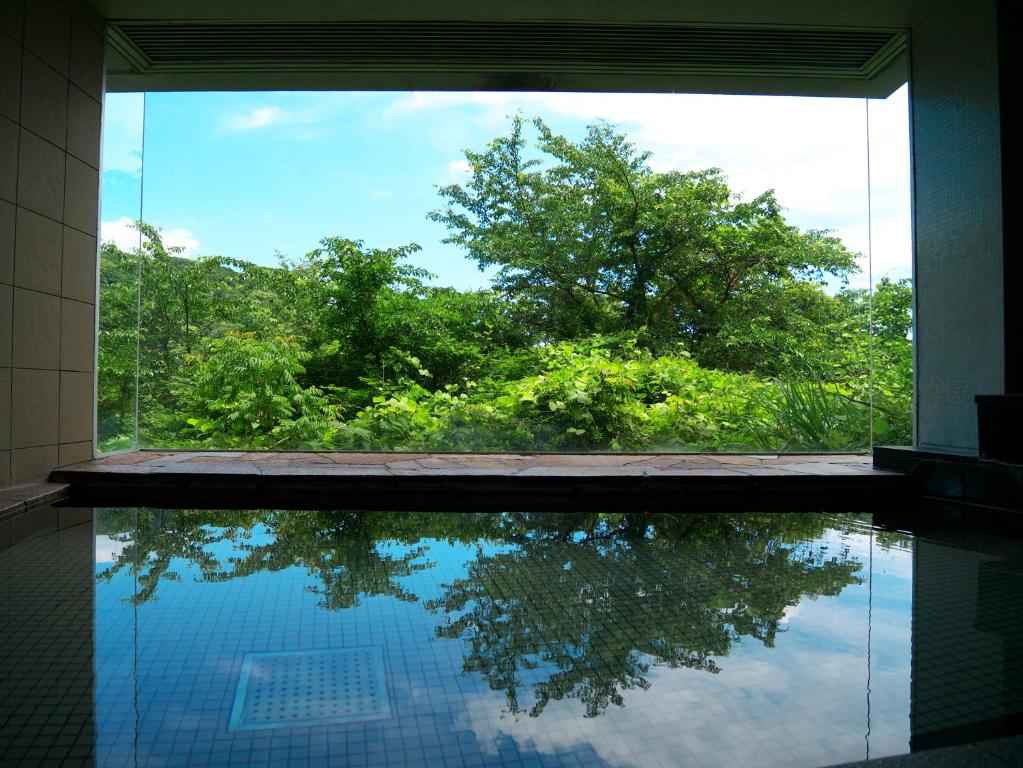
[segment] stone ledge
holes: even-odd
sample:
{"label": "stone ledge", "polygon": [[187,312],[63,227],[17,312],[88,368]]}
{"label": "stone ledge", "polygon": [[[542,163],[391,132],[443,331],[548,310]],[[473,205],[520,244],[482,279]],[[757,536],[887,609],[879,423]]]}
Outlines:
{"label": "stone ledge", "polygon": [[428,454],[309,452],[137,451],[56,469],[50,478],[71,484],[73,499],[82,503],[154,506],[324,508],[442,511],[505,511],[585,509],[595,511],[679,511],[863,509],[908,497],[909,485],[902,474],[873,469],[869,455],[857,454]]}
{"label": "stone ledge", "polygon": [[69,487],[66,483],[52,482],[45,482],[26,485],[0,490],[0,521],[34,508],[57,502],[67,497]]}
{"label": "stone ledge", "polygon": [[32,537],[57,530],[82,521],[82,517],[70,510],[59,510],[51,505],[68,498],[69,485],[57,483],[39,483],[0,490],[0,550]]}
{"label": "stone ledge", "polygon": [[1023,465],[981,458],[976,455],[947,453],[909,448],[877,446],[874,450],[874,467],[904,473],[911,478],[921,496],[982,507],[1023,513]]}

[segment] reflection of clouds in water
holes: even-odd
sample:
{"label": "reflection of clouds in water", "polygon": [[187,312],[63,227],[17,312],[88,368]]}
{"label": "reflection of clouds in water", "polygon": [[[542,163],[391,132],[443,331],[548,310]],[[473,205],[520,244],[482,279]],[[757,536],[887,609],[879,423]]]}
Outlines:
{"label": "reflection of clouds in water", "polygon": [[842,532],[831,529],[818,539],[825,542],[833,554],[845,549],[850,557],[864,564],[858,575],[865,579],[868,574],[868,564],[873,554],[874,580],[880,575],[900,580],[911,581],[913,576],[913,549],[896,546],[885,546],[876,536],[866,532]]}
{"label": "reflection of clouds in water", "polygon": [[[447,617],[427,606],[469,575],[469,564],[530,547],[511,545],[487,527],[483,538],[450,539],[469,518],[381,516],[379,529],[363,527],[356,513],[294,514],[278,534],[269,522],[234,531],[232,512],[206,519],[140,514],[135,555],[179,554],[180,533],[198,529],[212,537],[203,550],[222,562],[272,543],[280,548],[255,553],[249,575],[281,567],[275,574],[200,586],[191,578],[161,584],[160,601],[148,608],[143,646],[163,649],[165,632],[184,632],[174,651],[184,659],[201,658],[209,674],[193,684],[150,670],[147,684],[165,686],[169,710],[148,716],[194,732],[210,719],[175,706],[234,690],[239,636],[248,647],[316,647],[380,643],[386,648],[396,718],[366,730],[368,741],[411,764],[421,764],[427,739],[452,743],[474,765],[483,762],[594,767],[822,765],[866,756],[868,561],[871,538],[861,520],[818,518],[813,525],[786,517],[707,518],[703,529],[678,528],[681,518],[662,518],[664,548],[616,546],[612,541],[587,546],[535,542],[525,558],[505,558],[470,582],[514,609],[496,614],[482,660],[500,671],[522,659],[540,664],[536,670],[519,669],[518,704],[527,711],[534,701],[533,683],[548,681],[554,657],[571,656],[573,693],[590,696],[625,669],[623,649],[643,647],[659,655],[663,645],[704,647],[717,636],[707,614],[735,615],[734,602],[748,602],[755,615],[784,616],[772,649],[746,635],[714,645],[719,673],[664,666],[643,655],[645,689],[618,690],[625,706],[608,706],[599,717],[585,718],[586,700],[551,700],[538,717],[509,714],[507,691],[469,668],[469,640],[447,641],[435,633]],[[885,548],[873,546],[871,757],[906,751],[908,734],[911,582],[911,551]],[[853,556],[863,567],[850,585],[846,571],[822,581],[829,590],[843,586],[838,596],[799,600],[798,594],[819,592],[823,583],[802,573],[807,566],[820,577],[819,554],[826,561]],[[647,612],[637,609],[637,587],[656,582],[675,588],[660,606]],[[574,611],[580,583],[612,596],[605,611]],[[338,580],[324,576],[337,573],[349,579],[333,604],[347,609],[324,611],[322,595]],[[129,581],[97,588],[97,605],[122,601]],[[100,535],[96,540],[97,558],[114,557],[125,544]],[[424,546],[420,570],[391,567]],[[761,567],[785,554],[796,570]],[[394,585],[419,598],[414,603],[391,599]],[[181,615],[214,617],[198,622],[196,632],[181,623]],[[343,752],[348,734],[333,732],[328,736]],[[173,563],[182,575],[197,573],[180,558]],[[528,631],[507,634],[505,618]],[[819,532],[818,523],[853,530]],[[579,535],[568,519],[561,535]],[[259,610],[274,596],[272,616]],[[482,625],[474,625],[469,636],[479,639]],[[118,716],[106,714],[107,733]],[[735,589],[717,589],[737,577]],[[438,538],[415,539],[429,530]],[[554,584],[563,575],[566,589]]]}
{"label": "reflection of clouds in water", "polygon": [[783,612],[782,617],[779,621],[779,625],[787,624],[793,619],[799,616],[803,602],[802,600],[801,602],[793,606],[787,606]]}
{"label": "reflection of clouds in water", "polygon": [[114,563],[120,555],[123,549],[131,543],[129,542],[116,540],[106,535],[101,534],[97,534],[95,538],[96,563]]}
{"label": "reflection of clouds in water", "polygon": [[[493,692],[468,695],[455,726],[472,730],[483,753],[493,755],[510,738],[522,749],[549,754],[591,747],[600,759],[613,766],[696,765],[762,766],[780,764],[809,766],[862,759],[866,756],[867,581],[847,588],[839,598],[806,599],[786,610],[785,632],[779,635],[775,649],[746,638],[733,645],[730,655],[718,658],[720,674],[652,665],[647,676],[651,688],[622,691],[624,707],[611,707],[600,717],[584,718],[579,700],[551,701],[539,718],[508,714],[504,697]],[[910,615],[911,581],[891,577],[880,586],[876,571],[880,557],[875,544],[875,592],[882,588],[891,608],[873,606],[871,647],[871,757],[907,752],[909,731]],[[895,552],[895,570],[902,570],[911,553]]]}
{"label": "reflection of clouds in water", "polygon": [[[874,537],[872,549],[875,581],[881,575],[897,579],[911,581],[913,576],[913,553],[911,549],[894,546],[885,546]],[[864,563],[864,568],[861,575],[867,576],[867,567],[871,554],[871,536],[867,534],[846,534],[843,539],[849,550],[850,555]]]}

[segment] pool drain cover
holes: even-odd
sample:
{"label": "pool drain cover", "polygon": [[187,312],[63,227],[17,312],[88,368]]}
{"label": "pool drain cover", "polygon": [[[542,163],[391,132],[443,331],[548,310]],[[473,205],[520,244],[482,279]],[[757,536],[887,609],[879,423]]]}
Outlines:
{"label": "pool drain cover", "polygon": [[382,649],[376,646],[337,649],[248,653],[244,659],[229,726],[229,730],[248,730],[358,722],[390,717],[390,709]]}

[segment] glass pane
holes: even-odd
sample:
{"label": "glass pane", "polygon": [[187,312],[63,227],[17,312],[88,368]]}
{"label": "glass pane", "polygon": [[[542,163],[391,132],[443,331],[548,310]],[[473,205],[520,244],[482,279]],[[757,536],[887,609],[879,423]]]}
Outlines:
{"label": "glass pane", "polygon": [[[448,93],[148,93],[139,328],[139,433],[144,446],[402,450],[765,451],[866,450],[872,442],[904,442],[910,424],[909,340],[896,317],[910,291],[897,264],[908,264],[908,135],[905,89],[885,101],[870,101],[872,166],[868,169],[868,102],[858,99],[662,94]],[[870,246],[882,261],[870,269]]]}
{"label": "glass pane", "polygon": [[874,409],[874,443],[890,445],[911,445],[913,441],[912,249],[909,106],[909,88],[907,84],[886,99],[869,101],[872,288],[872,349],[871,396]]}
{"label": "glass pane", "polygon": [[138,404],[137,315],[141,238],[136,222],[141,218],[142,194],[142,157],[145,95],[136,93],[122,94],[106,94],[104,103],[101,249],[100,268],[97,411],[97,450],[102,453],[136,446],[138,442],[137,408]]}

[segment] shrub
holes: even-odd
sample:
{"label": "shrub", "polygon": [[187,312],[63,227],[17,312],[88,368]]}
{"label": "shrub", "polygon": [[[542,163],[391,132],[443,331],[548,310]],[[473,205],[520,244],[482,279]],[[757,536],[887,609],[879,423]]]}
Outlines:
{"label": "shrub", "polygon": [[760,449],[776,451],[831,451],[864,450],[870,446],[871,412],[867,405],[854,400],[834,386],[815,381],[782,380],[776,379],[775,386],[762,389],[750,404],[750,408],[743,422],[743,427]]}
{"label": "shrub", "polygon": [[315,387],[303,387],[296,378],[305,371],[301,363],[308,355],[292,338],[278,337],[270,341],[261,340],[253,333],[232,331],[220,338],[210,341],[203,352],[186,356],[183,374],[175,381],[173,389],[186,424],[180,432],[197,444],[222,447],[327,447],[334,428],[335,410],[321,390]]}

